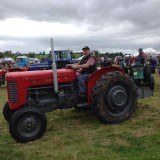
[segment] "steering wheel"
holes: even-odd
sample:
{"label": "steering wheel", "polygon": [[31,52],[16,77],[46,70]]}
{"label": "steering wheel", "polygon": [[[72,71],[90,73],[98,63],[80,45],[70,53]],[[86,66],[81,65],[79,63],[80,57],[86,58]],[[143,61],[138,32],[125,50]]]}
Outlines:
{"label": "steering wheel", "polygon": [[79,73],[81,73],[82,70],[78,69],[75,69],[70,66],[66,66],[66,69],[71,69]]}

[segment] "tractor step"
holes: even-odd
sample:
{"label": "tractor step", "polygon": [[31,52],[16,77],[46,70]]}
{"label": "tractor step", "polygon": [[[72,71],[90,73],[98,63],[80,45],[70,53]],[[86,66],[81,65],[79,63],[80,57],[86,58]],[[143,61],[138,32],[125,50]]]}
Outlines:
{"label": "tractor step", "polygon": [[80,103],[76,105],[78,108],[89,108],[89,106],[88,102],[82,102],[84,103]]}
{"label": "tractor step", "polygon": [[75,106],[76,109],[79,110],[87,110],[91,109],[91,108],[87,102],[82,102],[84,103],[80,103]]}

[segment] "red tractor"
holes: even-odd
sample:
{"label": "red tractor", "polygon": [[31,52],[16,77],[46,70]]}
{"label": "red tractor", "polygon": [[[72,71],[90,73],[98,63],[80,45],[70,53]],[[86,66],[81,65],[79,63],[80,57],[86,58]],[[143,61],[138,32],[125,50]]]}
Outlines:
{"label": "red tractor", "polygon": [[[8,101],[5,105],[3,111],[4,118],[9,122],[9,130],[11,135],[16,141],[21,142],[26,142],[35,140],[41,137],[45,131],[47,126],[47,119],[45,113],[57,109],[65,109],[73,107],[80,108],[92,108],[99,120],[103,121],[103,122],[112,124],[121,122],[129,118],[135,110],[137,104],[138,94],[137,87],[132,79],[126,74],[124,70],[118,67],[111,66],[98,70],[91,75],[86,83],[87,87],[87,97],[86,101],[79,100],[77,90],[75,90],[73,84],[76,78],[76,71],[69,69],[59,69],[53,72],[51,70],[37,71],[15,72],[11,72],[6,74],[7,89],[8,95]],[[153,91],[149,92],[141,89],[141,93],[148,93],[146,94],[140,94],[140,98],[152,95]]]}

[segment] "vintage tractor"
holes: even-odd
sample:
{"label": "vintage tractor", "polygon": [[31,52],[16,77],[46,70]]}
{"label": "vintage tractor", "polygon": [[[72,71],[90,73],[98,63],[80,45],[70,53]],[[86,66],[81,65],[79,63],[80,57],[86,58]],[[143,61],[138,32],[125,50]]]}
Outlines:
{"label": "vintage tractor", "polygon": [[[57,50],[55,51],[54,52],[55,58],[55,62],[57,66],[58,69],[65,68],[66,64],[73,64],[74,62],[71,56],[72,51],[70,50]],[[49,54],[48,58],[47,58],[39,63],[31,64],[28,69],[29,71],[42,70],[47,70],[52,69],[52,63],[51,54]]]}
{"label": "vintage tractor", "polygon": [[29,65],[29,58],[26,56],[18,56],[16,59],[16,67],[28,67]]}
{"label": "vintage tractor", "polygon": [[74,83],[76,79],[76,71],[69,69],[61,69],[55,70],[55,65],[53,62],[53,70],[36,71],[16,72],[6,74],[8,101],[4,106],[3,111],[4,118],[9,122],[9,130],[11,135],[16,141],[21,142],[26,142],[35,140],[41,137],[45,131],[47,126],[47,119],[45,113],[57,109],[65,109],[73,107],[84,108],[92,108],[99,120],[103,122],[112,124],[121,122],[129,118],[135,110],[137,103],[138,96],[138,92],[140,92],[139,98],[144,98],[144,97],[153,95],[153,90],[149,89],[147,91],[142,88],[138,89],[133,80],[126,74],[124,70],[118,67],[110,66],[112,67],[105,67],[96,71],[91,75],[86,83],[87,87],[87,97],[83,100],[79,98],[77,90],[74,87]]}
{"label": "vintage tractor", "polygon": [[140,62],[136,62],[132,65],[131,66],[130,70],[131,68],[130,74],[132,78],[133,78],[135,83],[137,86],[148,87],[152,90],[154,90],[154,77],[151,73],[150,67],[146,65],[144,67]]}
{"label": "vintage tractor", "polygon": [[124,62],[120,67],[124,69],[127,74],[132,78],[137,86],[142,87],[148,87],[152,90],[154,90],[154,77],[151,73],[150,66],[146,65],[147,64],[143,65],[139,62],[136,62],[131,65],[130,64],[126,65],[125,64]]}

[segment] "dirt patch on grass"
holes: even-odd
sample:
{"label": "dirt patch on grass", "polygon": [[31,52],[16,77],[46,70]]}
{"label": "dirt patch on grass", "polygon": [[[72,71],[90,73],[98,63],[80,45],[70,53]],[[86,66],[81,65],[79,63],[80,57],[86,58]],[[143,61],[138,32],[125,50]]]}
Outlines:
{"label": "dirt patch on grass", "polygon": [[105,146],[114,145],[112,144],[116,145],[115,144],[123,146],[130,146],[130,145],[127,140],[123,139],[119,137],[117,137],[113,139],[104,139],[102,140],[101,138],[100,143],[101,145]]}
{"label": "dirt patch on grass", "polygon": [[157,132],[152,128],[142,127],[137,129],[133,131],[132,132],[132,133],[134,137],[138,137],[149,136],[154,134]]}

